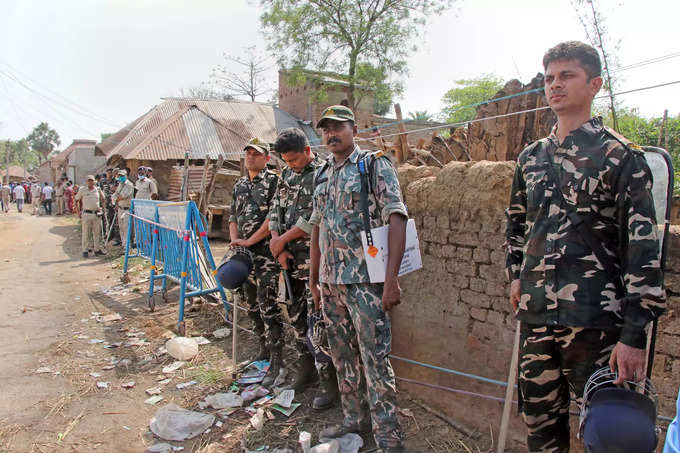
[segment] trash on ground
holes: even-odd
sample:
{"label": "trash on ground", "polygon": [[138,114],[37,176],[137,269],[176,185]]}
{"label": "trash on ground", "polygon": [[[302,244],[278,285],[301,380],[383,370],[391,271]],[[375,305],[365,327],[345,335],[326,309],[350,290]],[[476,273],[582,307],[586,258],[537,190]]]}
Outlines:
{"label": "trash on ground", "polygon": [[243,405],[244,399],[239,395],[234,393],[229,392],[225,393],[218,393],[206,396],[204,401],[207,406],[211,406],[215,409],[222,409],[227,408],[240,407]]}
{"label": "trash on ground", "polygon": [[116,342],[104,346],[104,348],[109,349],[117,348],[121,346],[124,343],[120,342]]}
{"label": "trash on ground", "polygon": [[102,339],[91,339],[87,342],[90,344],[96,344],[103,343],[106,341]]}
{"label": "trash on ground", "polygon": [[102,370],[111,370],[115,368],[115,366],[113,365],[107,365],[102,367]]}
{"label": "trash on ground", "polygon": [[194,380],[186,382],[177,384],[176,383],[176,388],[180,390],[194,385],[198,382]]}
{"label": "trash on ground", "polygon": [[196,341],[199,346],[202,345],[208,344],[212,343],[206,338],[202,336],[198,336],[200,337],[191,337],[192,339]]}
{"label": "trash on ground", "polygon": [[135,381],[131,381],[127,382],[121,383],[121,387],[125,389],[130,389],[135,387]]}
{"label": "trash on ground", "polygon": [[[144,401],[145,404],[154,405],[163,400],[163,397],[159,395],[154,395]],[[175,440],[173,439],[168,439],[171,440]]]}
{"label": "trash on ground", "polygon": [[223,419],[227,419],[230,415],[239,410],[239,407],[230,407],[228,408],[222,409],[216,412],[216,415]]}
{"label": "trash on ground", "polygon": [[169,355],[178,360],[190,360],[198,354],[198,344],[196,340],[192,338],[182,337],[176,337],[165,342],[165,346]]}
{"label": "trash on ground", "polygon": [[308,452],[311,447],[311,433],[310,433],[306,431],[302,431],[299,433],[299,437],[298,441],[300,444],[303,451],[303,453],[308,453]]}
{"label": "trash on ground", "polygon": [[290,408],[294,398],[295,394],[295,389],[288,389],[283,391],[275,398],[274,403],[282,407],[286,408]]}
{"label": "trash on ground", "polygon": [[126,342],[124,346],[127,347],[144,346],[149,344],[151,344],[144,339],[134,338],[133,339]]}
{"label": "trash on ground", "polygon": [[260,408],[257,411],[250,419],[250,423],[256,431],[260,431],[261,430],[263,426],[265,421],[264,410]]}
{"label": "trash on ground", "polygon": [[174,446],[167,443],[158,443],[148,448],[148,453],[169,453],[175,451],[181,451],[185,448],[181,446]]}
{"label": "trash on ground", "polygon": [[160,408],[150,422],[150,428],[153,433],[164,440],[181,441],[195,437],[204,432],[211,427],[215,420],[214,416],[184,409],[174,404],[169,404]]}
{"label": "trash on ground", "polygon": [[[358,453],[359,450],[364,444],[363,440],[359,434],[353,433],[348,433],[336,439],[339,444],[339,453]],[[332,439],[326,439],[320,438],[320,442],[327,442]]]}
{"label": "trash on ground", "polygon": [[262,386],[257,384],[252,384],[247,387],[242,391],[241,396],[243,399],[243,401],[250,401],[268,394],[269,390]]}
{"label": "trash on ground", "polygon": [[162,392],[162,388],[160,387],[153,387],[145,390],[146,393],[151,396],[160,394]]}
{"label": "trash on ground", "polygon": [[163,355],[167,354],[167,348],[166,350],[165,346],[161,346],[156,352],[157,355]]}
{"label": "trash on ground", "polygon": [[253,406],[260,406],[270,402],[273,398],[273,396],[271,395],[267,395],[259,399],[253,403]]}
{"label": "trash on ground", "polygon": [[253,384],[261,382],[266,374],[269,368],[269,362],[264,360],[250,363],[241,376],[237,381],[240,384]]}
{"label": "trash on ground", "polygon": [[51,373],[54,371],[49,367],[39,367],[35,372],[35,374],[44,374]]}
{"label": "trash on ground", "polygon": [[93,372],[88,374],[90,375],[90,376],[94,378],[98,378],[102,376],[102,374],[101,373]]}
{"label": "trash on ground", "polygon": [[218,329],[214,331],[213,331],[212,335],[217,339],[220,339],[228,337],[231,333],[231,329],[226,327],[224,328]]}
{"label": "trash on ground", "polygon": [[187,363],[184,361],[176,361],[171,364],[167,366],[162,369],[162,373],[166,374],[170,374],[173,373],[185,365]]}
{"label": "trash on ground", "polygon": [[104,322],[110,322],[122,320],[122,316],[118,313],[115,313],[107,315],[101,317],[101,321]]}
{"label": "trash on ground", "polygon": [[288,417],[302,404],[300,403],[292,403],[290,407],[286,408],[282,407],[277,404],[274,404],[270,407],[274,410],[276,410],[281,413],[287,417]]}
{"label": "trash on ground", "polygon": [[271,385],[274,387],[279,387],[285,382],[288,372],[287,368],[283,367],[281,367],[277,376],[273,384]]}
{"label": "trash on ground", "polygon": [[97,387],[101,389],[108,389],[110,385],[110,383],[109,382],[105,382],[101,381],[96,383]]}
{"label": "trash on ground", "polygon": [[337,439],[334,439],[329,442],[327,442],[317,445],[309,450],[309,453],[340,453],[340,445]]}

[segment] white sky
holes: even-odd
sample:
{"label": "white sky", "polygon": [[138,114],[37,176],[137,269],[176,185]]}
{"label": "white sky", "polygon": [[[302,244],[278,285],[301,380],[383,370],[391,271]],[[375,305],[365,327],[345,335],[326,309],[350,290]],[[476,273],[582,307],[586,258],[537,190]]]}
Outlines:
{"label": "white sky", "polygon": [[[157,104],[161,97],[176,94],[180,88],[194,86],[208,80],[211,69],[222,62],[222,53],[239,54],[245,47],[256,44],[264,51],[264,40],[258,31],[259,9],[255,0],[24,0],[0,0],[0,138],[20,139],[41,121],[47,121],[62,137],[62,149],[75,138],[98,139],[101,132],[113,132]],[[506,79],[517,78],[526,83],[541,69],[541,59],[545,50],[560,41],[585,38],[582,27],[571,8],[569,0],[521,0],[512,2],[501,0],[461,0],[447,13],[433,19],[421,39],[419,50],[409,58],[410,75],[405,81],[405,94],[400,101],[405,112],[424,110],[434,113],[441,109],[441,96],[459,79],[494,73]],[[607,13],[610,33],[621,40],[619,59],[622,66],[680,51],[680,34],[677,23],[680,12],[680,0],[601,0]],[[625,106],[638,107],[645,116],[660,116],[666,107],[673,116],[680,112],[680,84],[619,97]],[[680,80],[680,61],[680,57],[621,73],[620,91]],[[18,78],[27,88],[8,78],[8,72]],[[273,89],[276,75],[273,68],[270,77]],[[85,115],[75,113],[72,109],[88,111]]]}

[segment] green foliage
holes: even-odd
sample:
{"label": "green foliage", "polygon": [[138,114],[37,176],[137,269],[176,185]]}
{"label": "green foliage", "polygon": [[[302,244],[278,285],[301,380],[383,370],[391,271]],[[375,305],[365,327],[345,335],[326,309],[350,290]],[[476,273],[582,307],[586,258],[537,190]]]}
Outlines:
{"label": "green foliage", "polygon": [[[10,165],[20,166],[24,168],[28,171],[31,171],[39,166],[39,156],[37,152],[29,147],[29,145],[26,139],[21,139],[17,141],[10,141],[10,146],[9,150],[10,156]],[[5,154],[6,150],[6,142],[0,142],[0,167],[4,169],[6,165],[6,158]]]}
{"label": "green foliage", "polygon": [[444,95],[442,99],[444,106],[441,115],[447,122],[452,123],[462,122],[471,120],[475,117],[476,107],[465,107],[467,106],[477,104],[490,99],[503,87],[503,79],[493,74],[488,74],[472,79],[466,79],[454,81],[459,87],[448,90]]}
{"label": "green foliage", "polygon": [[36,126],[26,139],[32,149],[38,152],[41,160],[47,159],[49,155],[61,142],[58,134],[55,130],[51,129],[45,121]]}
{"label": "green foliage", "polygon": [[[357,104],[355,85],[361,85],[375,90],[377,111],[386,111],[385,104],[390,96],[390,84],[387,79],[398,78],[406,73],[406,60],[416,47],[413,40],[421,34],[428,17],[432,14],[440,12],[452,4],[453,0],[259,0],[264,11],[260,17],[269,50],[277,56],[281,65],[287,68],[306,68],[347,74],[349,86],[348,101],[354,109]],[[367,64],[373,71],[362,71],[360,64]]]}
{"label": "green foliage", "polygon": [[[635,109],[620,109],[617,113],[619,129],[620,133],[633,142],[641,146],[657,146],[662,121],[662,117],[656,117],[649,119],[640,116]],[[675,117],[668,117],[666,125],[668,138],[668,143],[666,147],[665,142],[665,137],[662,137],[660,146],[668,151],[672,158],[675,175],[674,195],[680,196],[680,114]],[[605,124],[612,126],[611,113],[604,117]]]}
{"label": "green foliage", "polygon": [[433,119],[433,115],[427,112],[427,110],[425,110],[421,111],[409,112],[409,115],[410,119],[417,121],[430,121]]}

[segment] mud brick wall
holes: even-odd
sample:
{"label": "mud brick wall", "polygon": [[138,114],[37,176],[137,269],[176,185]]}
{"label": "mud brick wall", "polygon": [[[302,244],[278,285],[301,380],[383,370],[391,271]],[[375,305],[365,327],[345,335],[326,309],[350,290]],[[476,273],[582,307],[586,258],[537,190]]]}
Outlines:
{"label": "mud brick wall", "polygon": [[[514,162],[451,162],[442,169],[407,166],[400,167],[399,175],[410,216],[417,222],[424,268],[401,278],[403,294],[402,303],[393,313],[393,354],[412,359],[501,381],[506,381],[514,336],[515,320],[508,301],[509,287],[504,274],[505,209],[508,200],[514,166]],[[680,379],[680,296],[680,235],[674,235],[667,279],[673,294],[669,311],[660,323],[654,374],[654,381],[660,393],[660,413],[672,416]],[[453,418],[488,435],[491,429],[496,439],[503,403],[462,394],[447,392],[400,381],[399,387]],[[397,376],[461,390],[504,398],[504,387],[392,360]],[[512,420],[509,440],[519,452],[525,439],[525,429],[520,417],[515,415]]]}

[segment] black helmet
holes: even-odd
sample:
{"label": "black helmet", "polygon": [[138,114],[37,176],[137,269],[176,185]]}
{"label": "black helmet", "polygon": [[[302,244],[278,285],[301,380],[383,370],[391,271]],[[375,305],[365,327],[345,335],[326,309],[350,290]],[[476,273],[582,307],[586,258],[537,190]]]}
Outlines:
{"label": "black helmet", "polygon": [[230,249],[224,257],[217,270],[217,279],[224,288],[232,290],[240,287],[247,279],[253,268],[252,252],[244,247],[238,246]]}
{"label": "black helmet", "polygon": [[583,440],[586,453],[652,453],[656,450],[657,438],[656,419],[658,402],[656,392],[650,380],[646,379],[640,382],[625,381],[622,385],[615,385],[614,381],[618,378],[618,374],[605,367],[595,372],[586,383],[581,407],[579,437]]}

